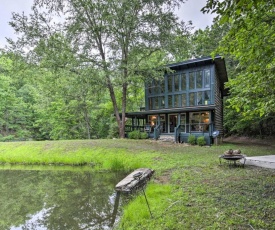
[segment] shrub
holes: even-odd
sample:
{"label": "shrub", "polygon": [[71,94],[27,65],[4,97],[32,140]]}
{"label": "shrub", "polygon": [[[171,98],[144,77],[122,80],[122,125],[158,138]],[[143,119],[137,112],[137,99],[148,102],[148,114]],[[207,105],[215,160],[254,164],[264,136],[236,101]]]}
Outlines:
{"label": "shrub", "polygon": [[148,138],[148,134],[145,132],[140,132],[140,139],[147,139]]}
{"label": "shrub", "polygon": [[192,145],[195,145],[196,143],[196,137],[194,135],[190,135],[188,138],[188,143]]}
{"label": "shrub", "polygon": [[148,134],[144,132],[140,132],[139,130],[135,130],[129,133],[128,134],[128,138],[131,139],[146,139],[148,136]]}
{"label": "shrub", "polygon": [[133,131],[129,133],[128,134],[128,138],[131,139],[140,139],[140,131],[136,130]]}
{"label": "shrub", "polygon": [[197,144],[200,146],[204,146],[206,144],[205,137],[203,136],[201,136],[197,138]]}

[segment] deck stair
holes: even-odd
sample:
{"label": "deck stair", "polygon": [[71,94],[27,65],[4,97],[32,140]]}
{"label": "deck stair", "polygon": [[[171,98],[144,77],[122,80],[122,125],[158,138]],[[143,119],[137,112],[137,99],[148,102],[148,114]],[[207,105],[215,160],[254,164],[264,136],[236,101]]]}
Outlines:
{"label": "deck stair", "polygon": [[175,139],[174,134],[161,134],[158,140],[161,141],[166,142],[170,142],[174,143],[175,141]]}

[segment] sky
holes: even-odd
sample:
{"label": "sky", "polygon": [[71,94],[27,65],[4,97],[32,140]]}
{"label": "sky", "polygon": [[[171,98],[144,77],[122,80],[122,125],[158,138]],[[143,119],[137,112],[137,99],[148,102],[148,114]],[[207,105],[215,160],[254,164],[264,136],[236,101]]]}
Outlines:
{"label": "sky", "polygon": [[[16,37],[14,31],[8,23],[11,19],[12,15],[12,12],[22,13],[23,11],[27,16],[31,11],[31,7],[34,0],[0,0],[0,48],[3,48],[7,43],[5,37],[15,39]],[[187,22],[191,20],[193,24],[195,30],[198,29],[205,29],[206,26],[211,26],[212,22],[214,16],[210,14],[204,14],[199,10],[206,5],[206,0],[189,0],[183,4],[181,8],[178,10],[177,14],[181,20]]]}

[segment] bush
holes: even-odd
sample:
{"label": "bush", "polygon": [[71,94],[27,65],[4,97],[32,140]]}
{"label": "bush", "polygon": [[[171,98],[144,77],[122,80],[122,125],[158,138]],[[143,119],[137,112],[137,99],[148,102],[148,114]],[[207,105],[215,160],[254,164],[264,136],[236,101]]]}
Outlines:
{"label": "bush", "polygon": [[188,138],[188,143],[192,145],[195,145],[196,143],[196,137],[194,135],[190,135]]}
{"label": "bush", "polygon": [[148,134],[145,132],[140,132],[140,139],[147,139],[148,138]]}
{"label": "bush", "polygon": [[16,138],[15,137],[14,135],[2,136],[1,134],[0,139],[1,142],[7,142],[12,141]]}
{"label": "bush", "polygon": [[135,130],[129,133],[128,134],[128,138],[131,139],[146,139],[148,137],[147,133],[138,131],[139,130]]}
{"label": "bush", "polygon": [[197,138],[197,144],[200,146],[204,146],[206,144],[205,137],[203,136],[201,136]]}
{"label": "bush", "polygon": [[140,139],[140,131],[136,130],[133,131],[129,133],[128,134],[128,138],[131,139]]}

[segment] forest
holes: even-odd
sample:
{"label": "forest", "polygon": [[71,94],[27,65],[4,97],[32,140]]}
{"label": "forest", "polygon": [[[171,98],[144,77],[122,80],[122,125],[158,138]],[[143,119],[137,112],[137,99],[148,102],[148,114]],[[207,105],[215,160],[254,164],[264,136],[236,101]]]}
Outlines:
{"label": "forest", "polygon": [[144,106],[144,82],[163,76],[166,64],[199,57],[221,55],[225,58],[229,81],[226,86],[231,94],[224,99],[224,127],[226,136],[237,135],[264,138],[275,134],[275,6],[275,1],[255,0],[223,0],[208,0],[205,7],[201,10],[205,13],[213,13],[217,15],[212,25],[204,29],[194,30],[191,22],[180,22],[175,12],[180,4],[184,4],[184,0],[135,0],[129,1],[93,0],[35,0],[30,16],[14,12],[10,24],[18,36],[17,40],[8,39],[8,46],[0,50],[0,141],[35,140],[94,139],[124,137],[125,111],[137,111]]}

